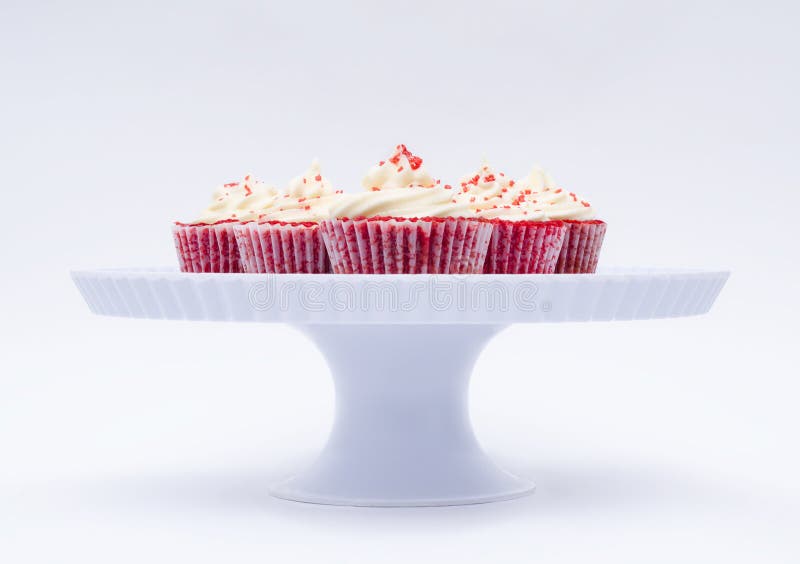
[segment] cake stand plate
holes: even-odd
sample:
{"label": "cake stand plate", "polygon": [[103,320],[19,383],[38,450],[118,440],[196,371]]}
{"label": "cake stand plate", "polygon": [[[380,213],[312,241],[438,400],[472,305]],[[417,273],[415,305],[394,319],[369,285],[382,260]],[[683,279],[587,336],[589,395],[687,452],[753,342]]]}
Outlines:
{"label": "cake stand plate", "polygon": [[335,382],[336,404],[334,425],[323,451],[311,467],[271,489],[280,498],[313,503],[368,506],[430,506],[481,503],[515,498],[532,492],[535,485],[501,470],[487,457],[474,435],[468,415],[468,385],[472,367],[486,343],[503,328],[514,323],[582,321],[638,320],[699,315],[708,312],[728,277],[729,272],[701,270],[612,269],[593,274],[565,275],[417,275],[197,274],[154,269],[107,269],[73,271],[72,278],[94,314],[122,317],[222,321],[281,322],[296,326],[318,346],[329,364]]}

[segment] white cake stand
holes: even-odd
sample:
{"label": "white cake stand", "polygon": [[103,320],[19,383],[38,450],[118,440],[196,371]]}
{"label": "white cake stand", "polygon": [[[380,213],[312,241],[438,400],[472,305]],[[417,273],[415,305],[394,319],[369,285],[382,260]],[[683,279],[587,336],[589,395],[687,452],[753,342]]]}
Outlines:
{"label": "white cake stand", "polygon": [[91,310],[96,314],[139,318],[226,321],[282,322],[297,326],[319,347],[331,367],[336,389],[336,419],[326,446],[313,466],[271,490],[276,497],[312,503],[369,506],[426,506],[480,503],[510,499],[531,493],[535,486],[498,468],[486,455],[474,436],[468,413],[467,390],[472,367],[487,341],[511,323],[637,320],[706,314],[729,276],[725,271],[630,269],[608,270],[592,275],[322,275],[190,274],[154,269],[78,270],[71,275]]}

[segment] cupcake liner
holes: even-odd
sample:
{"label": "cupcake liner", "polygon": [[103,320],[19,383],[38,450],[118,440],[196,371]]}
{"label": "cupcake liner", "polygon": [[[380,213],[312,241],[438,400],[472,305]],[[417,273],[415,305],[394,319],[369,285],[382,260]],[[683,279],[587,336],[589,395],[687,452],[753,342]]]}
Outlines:
{"label": "cupcake liner", "polygon": [[223,222],[215,224],[196,224],[192,225],[178,224],[173,225],[172,232],[181,272],[208,273],[233,273],[242,272],[237,243],[232,222]]}
{"label": "cupcake liner", "polygon": [[481,273],[493,227],[492,222],[462,218],[421,218],[417,219],[374,217],[358,219],[332,219],[321,222],[320,229],[331,260],[332,269],[335,274],[351,274],[440,273],[463,274]]}
{"label": "cupcake liner", "polygon": [[521,274],[540,273],[549,274],[554,272],[565,235],[566,227],[562,221],[519,221],[497,220],[492,235],[483,272],[494,274]]}
{"label": "cupcake liner", "polygon": [[596,271],[600,251],[607,226],[605,222],[598,220],[581,221],[575,220],[565,220],[566,228],[565,237],[556,268],[556,273],[592,273]]}
{"label": "cupcake liner", "polygon": [[243,270],[248,273],[330,273],[330,263],[318,224],[311,223],[250,222],[242,224],[237,224],[234,228]]}

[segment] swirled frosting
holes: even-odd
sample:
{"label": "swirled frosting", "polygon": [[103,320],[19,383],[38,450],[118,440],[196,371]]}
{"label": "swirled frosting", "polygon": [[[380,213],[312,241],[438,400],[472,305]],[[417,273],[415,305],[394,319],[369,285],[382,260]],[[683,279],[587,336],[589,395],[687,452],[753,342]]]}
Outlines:
{"label": "swirled frosting", "polygon": [[299,198],[319,197],[333,194],[334,190],[330,184],[321,174],[320,164],[318,159],[314,159],[306,172],[292,179],[289,183],[285,191],[288,196]]}
{"label": "swirled frosting", "polygon": [[550,219],[559,220],[586,220],[595,218],[594,209],[586,200],[573,192],[569,192],[557,187],[552,177],[540,168],[535,166],[530,174],[524,179],[519,182],[520,188],[520,198],[539,209]]}
{"label": "swirled frosting", "polygon": [[522,190],[542,191],[546,188],[554,189],[557,187],[554,178],[538,165],[534,165],[528,176],[518,181],[517,186]]}
{"label": "swirled frosting", "polygon": [[474,217],[476,208],[473,198],[460,194],[455,189],[436,186],[426,188],[422,187],[395,188],[344,195],[330,207],[331,217],[348,218],[386,216],[408,218],[433,217]]}
{"label": "swirled frosting", "polygon": [[275,199],[271,206],[260,215],[258,219],[262,221],[278,221],[296,223],[318,222],[329,217],[329,209],[333,202],[342,197],[341,193],[337,193],[326,179],[322,176],[319,162],[315,158],[307,171],[291,180],[283,194]]}
{"label": "swirled frosting", "polygon": [[212,204],[202,212],[198,218],[192,223],[201,224],[210,224],[230,220],[249,221],[255,219],[273,204],[276,199],[278,192],[276,188],[253,178],[252,175],[246,175],[242,181],[226,183],[215,189],[212,198]]}
{"label": "swirled frosting", "polygon": [[343,195],[330,208],[331,217],[344,218],[366,218],[380,216],[410,218],[433,217],[472,217],[475,212],[475,198],[465,196],[451,186],[443,186],[424,170],[421,158],[411,153],[403,144],[396,146],[396,151],[385,161],[380,162],[370,170],[364,178],[362,184],[366,191],[360,193]]}
{"label": "swirled frosting", "polygon": [[515,184],[515,182],[505,177],[504,173],[500,172],[495,172],[485,159],[479,168],[474,174],[463,177],[460,181],[460,188],[462,192],[477,196],[479,200],[489,200],[490,198],[499,197],[507,198],[510,194],[510,190]]}
{"label": "swirled frosting", "polygon": [[428,187],[434,186],[436,180],[422,167],[423,160],[409,151],[404,144],[399,144],[394,152],[386,161],[381,161],[370,169],[362,180],[362,185],[366,190],[400,188],[417,186]]}

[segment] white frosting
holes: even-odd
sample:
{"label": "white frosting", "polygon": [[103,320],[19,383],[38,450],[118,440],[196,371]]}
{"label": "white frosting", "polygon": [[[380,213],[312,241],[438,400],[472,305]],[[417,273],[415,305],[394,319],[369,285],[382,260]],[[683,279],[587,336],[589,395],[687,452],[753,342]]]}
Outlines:
{"label": "white frosting", "polygon": [[262,221],[275,221],[303,223],[308,222],[317,223],[330,217],[330,207],[344,195],[340,193],[306,198],[295,198],[288,196],[279,198],[272,207],[258,218]]}
{"label": "white frosting", "polygon": [[330,184],[321,174],[320,164],[318,159],[314,159],[308,169],[305,173],[294,178],[289,183],[285,193],[292,197],[300,198],[319,197],[333,194],[334,190]]}
{"label": "white frosting", "polygon": [[524,200],[543,212],[549,219],[560,220],[568,219],[575,220],[586,220],[595,218],[594,210],[586,200],[573,192],[568,192],[558,187],[553,178],[538,166],[534,166],[530,174],[518,182],[519,194]]}
{"label": "white frosting", "polygon": [[361,193],[344,195],[331,205],[330,211],[331,217],[344,218],[394,217],[411,218],[434,217],[473,217],[475,213],[475,198],[460,193],[456,188],[441,186],[422,166],[422,159],[414,155],[403,145],[398,145],[395,152],[386,160],[373,167],[361,181],[365,191]]}
{"label": "white frosting", "polygon": [[529,189],[533,191],[540,191],[546,188],[555,189],[557,188],[555,181],[552,176],[538,165],[534,165],[528,176],[520,180],[516,183],[516,187],[521,190]]}
{"label": "white frosting", "polygon": [[551,219],[559,219],[586,220],[593,219],[595,215],[592,206],[576,194],[572,192],[568,192],[562,189],[552,189],[546,188],[539,192],[534,192],[525,195],[526,201],[530,202],[535,205],[540,209]]}
{"label": "white frosting", "polygon": [[290,181],[283,195],[277,198],[265,212],[258,217],[260,221],[277,221],[302,223],[307,222],[318,222],[329,217],[329,206],[342,195],[336,193],[329,182],[322,176],[319,161],[315,159],[305,173],[294,178]]}
{"label": "white frosting", "polygon": [[255,219],[273,204],[277,197],[277,189],[263,182],[256,180],[250,175],[246,175],[242,181],[227,183],[215,189],[212,198],[212,204],[202,212],[193,223],[211,224],[222,221],[231,220],[249,221]]}
{"label": "white frosting", "polygon": [[250,221],[318,222],[329,217],[372,217],[379,216],[413,218],[430,217],[474,217],[515,221],[526,220],[571,219],[584,220],[594,218],[594,211],[590,204],[574,193],[558,188],[553,178],[538,166],[534,167],[529,175],[516,183],[497,173],[484,161],[476,173],[463,178],[459,186],[440,185],[422,168],[422,160],[409,152],[404,145],[399,145],[394,154],[371,169],[362,183],[367,190],[358,194],[343,194],[334,190],[321,173],[319,162],[315,159],[306,172],[292,179],[281,195],[274,187],[246,175],[241,182],[232,182],[219,187],[214,191],[212,203],[194,223],[210,224],[227,220]]}
{"label": "white frosting", "polygon": [[488,163],[484,160],[479,168],[474,174],[463,177],[460,181],[460,188],[462,192],[471,194],[476,196],[480,199],[485,200],[496,197],[510,198],[511,188],[515,183],[506,177],[501,171],[496,173]]}
{"label": "white frosting", "polygon": [[[476,196],[477,217],[510,221],[545,221],[549,219],[540,205],[525,200],[524,192],[525,186],[507,178],[503,173],[494,171],[490,165],[484,160],[480,167],[476,172],[461,179],[460,184],[461,189],[464,194],[470,194]],[[551,179],[540,169],[535,169],[525,181],[539,187]]]}
{"label": "white frosting", "polygon": [[381,162],[370,169],[362,180],[362,185],[365,190],[400,188],[416,186],[429,187],[434,185],[435,181],[422,165],[422,159],[409,152],[403,144],[396,146],[396,151],[386,160]]}
{"label": "white frosting", "polygon": [[372,217],[381,216],[410,218],[433,217],[473,217],[475,213],[475,204],[471,197],[466,197],[455,190],[436,186],[428,188],[415,187],[387,189],[344,195],[330,207],[331,217],[344,218]]}

